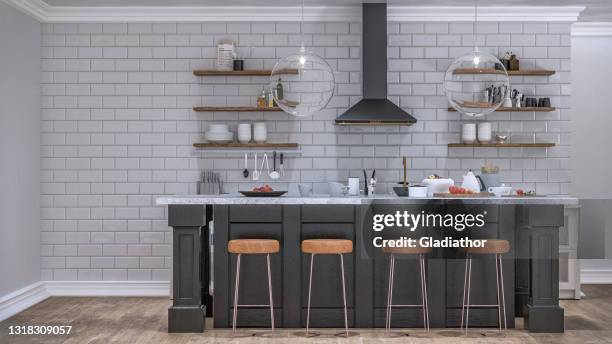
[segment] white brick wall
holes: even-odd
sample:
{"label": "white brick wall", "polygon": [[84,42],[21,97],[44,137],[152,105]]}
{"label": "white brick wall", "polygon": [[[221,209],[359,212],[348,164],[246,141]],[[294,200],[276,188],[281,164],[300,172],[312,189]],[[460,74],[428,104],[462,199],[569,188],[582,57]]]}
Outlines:
{"label": "white brick wall", "polygon": [[230,38],[239,42],[239,51],[248,68],[272,68],[277,59],[296,50],[300,42],[298,23],[138,23],[130,24],[44,24],[42,40],[42,142],[42,279],[52,280],[169,280],[169,234],[165,208],[155,206],[154,198],[159,194],[194,193],[201,169],[216,169],[227,183],[227,191],[253,187],[242,178],[242,157],[193,151],[191,144],[202,140],[202,133],[211,122],[228,122],[234,129],[239,122],[266,120],[271,140],[300,142],[302,155],[287,158],[287,178],[276,185],[283,189],[288,182],[312,183],[316,192],[327,192],[327,181],[345,180],[349,176],[362,176],[361,168],[376,169],[382,193],[400,179],[401,155],[409,156],[410,180],[419,180],[432,172],[458,179],[467,168],[478,169],[486,159],[501,166],[503,182],[545,193],[563,193],[569,191],[569,24],[525,23],[480,23],[478,42],[486,50],[498,55],[509,49],[520,55],[522,68],[539,67],[556,69],[558,74],[548,77],[512,77],[512,86],[530,95],[550,97],[559,110],[551,113],[496,113],[487,117],[495,129],[508,130],[518,137],[559,143],[553,149],[448,149],[446,143],[459,141],[460,114],[448,112],[441,84],[444,71],[453,58],[472,49],[472,23],[389,23],[389,97],[419,119],[414,127],[336,127],[333,119],[360,99],[360,23],[307,23],[305,41],[336,70],[337,92],[327,109],[311,118],[296,119],[282,113],[194,113],[191,108],[198,105],[253,105],[267,77],[194,77],[192,69],[214,67],[217,41]]}

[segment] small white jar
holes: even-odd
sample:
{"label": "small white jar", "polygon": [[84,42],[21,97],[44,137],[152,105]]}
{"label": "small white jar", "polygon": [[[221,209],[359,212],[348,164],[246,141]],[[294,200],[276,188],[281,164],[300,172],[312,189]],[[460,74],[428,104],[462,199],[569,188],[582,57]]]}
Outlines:
{"label": "small white jar", "polygon": [[487,143],[491,142],[492,138],[492,127],[490,122],[483,122],[478,124],[478,141],[481,143]]}
{"label": "small white jar", "polygon": [[263,122],[258,122],[254,124],[253,135],[253,140],[257,143],[264,143],[267,139],[267,128],[265,123]]}
{"label": "small white jar", "polygon": [[242,123],[238,125],[238,133],[237,131],[238,141],[241,143],[249,143],[251,140],[252,136],[251,129],[251,125],[248,123]]}
{"label": "small white jar", "polygon": [[471,144],[476,142],[477,133],[476,130],[476,124],[474,123],[464,123],[463,125],[462,123],[461,138],[462,142],[465,143]]}

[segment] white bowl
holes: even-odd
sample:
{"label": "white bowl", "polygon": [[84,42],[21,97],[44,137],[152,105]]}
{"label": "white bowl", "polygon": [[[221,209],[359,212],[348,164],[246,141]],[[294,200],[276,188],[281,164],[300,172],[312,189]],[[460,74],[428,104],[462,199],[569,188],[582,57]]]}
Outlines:
{"label": "white bowl", "polygon": [[513,187],[504,186],[500,186],[498,187],[489,187],[487,191],[491,193],[495,194],[496,197],[500,197],[510,195],[512,188]]}
{"label": "white bowl", "polygon": [[210,124],[208,128],[208,131],[212,133],[225,133],[229,131],[229,128],[227,124]]}
{"label": "white bowl", "polygon": [[212,132],[208,132],[204,134],[205,139],[210,142],[229,142],[233,141],[233,132],[217,133]]}

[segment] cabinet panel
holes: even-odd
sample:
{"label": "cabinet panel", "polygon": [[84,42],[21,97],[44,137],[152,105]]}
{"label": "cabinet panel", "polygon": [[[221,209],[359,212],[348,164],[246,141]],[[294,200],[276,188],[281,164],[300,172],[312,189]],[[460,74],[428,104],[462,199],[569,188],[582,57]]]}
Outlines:
{"label": "cabinet panel", "polygon": [[282,209],[280,205],[232,205],[230,208],[230,222],[260,223],[265,222],[280,223],[282,220]]}
{"label": "cabinet panel", "polygon": [[[315,255],[313,275],[312,290],[311,307],[322,308],[337,308],[343,306],[341,272],[339,255],[335,254],[331,255]],[[355,240],[354,237],[355,233],[353,224],[332,223],[316,224],[302,224],[302,231],[301,240],[312,239],[330,238]],[[347,294],[347,306],[351,308],[354,304],[354,254],[344,254],[345,277]],[[305,309],[308,299],[308,291],[310,259],[310,254],[302,254],[301,264],[302,274],[302,281],[301,285],[302,293],[302,305]]]}
{"label": "cabinet panel", "polygon": [[354,218],[355,206],[351,205],[309,205],[302,207],[302,222],[307,222],[324,223],[328,222],[333,223],[350,223],[354,222]]}
{"label": "cabinet panel", "polygon": [[[252,304],[261,305],[268,304],[269,300],[267,276],[266,255],[242,255],[241,262],[240,288],[239,295],[239,304]],[[281,224],[243,223],[231,223],[230,227],[229,240],[254,238],[263,239],[274,239],[279,240],[282,244],[282,229]],[[273,291],[273,298],[275,307],[281,308],[282,292],[282,254],[270,254]],[[230,293],[229,303],[232,308],[233,302],[237,254],[230,254],[230,275],[229,277]],[[227,249],[222,246],[217,249]]]}

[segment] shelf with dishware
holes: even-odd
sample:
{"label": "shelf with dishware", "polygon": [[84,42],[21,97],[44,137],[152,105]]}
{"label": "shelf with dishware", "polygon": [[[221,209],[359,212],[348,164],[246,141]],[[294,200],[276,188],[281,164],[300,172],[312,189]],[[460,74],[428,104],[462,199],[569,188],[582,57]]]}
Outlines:
{"label": "shelf with dishware", "polygon": [[230,107],[224,106],[202,106],[200,107],[194,107],[192,111],[199,112],[282,112],[283,110],[278,107],[265,107],[243,106]]}
{"label": "shelf with dishware", "polygon": [[[554,107],[501,107],[494,111],[501,112],[551,112],[556,110],[556,108]],[[457,111],[454,107],[449,107],[448,110],[450,112],[455,112]]]}
{"label": "shelf with dishware", "polygon": [[201,149],[212,148],[218,149],[219,148],[271,148],[275,149],[284,148],[297,148],[300,146],[296,143],[243,143],[229,142],[231,143],[194,143],[193,147]]}
{"label": "shelf with dishware", "polygon": [[448,146],[450,148],[464,147],[479,148],[483,147],[504,148],[549,148],[557,145],[554,143],[547,143],[544,142],[540,143],[449,143]]}
{"label": "shelf with dishware", "polygon": [[[200,70],[194,70],[193,74],[197,76],[269,76],[273,75],[273,70],[267,69],[236,70],[228,70],[206,69],[202,69]],[[274,75],[296,75],[299,73],[298,69],[285,69],[274,72]]]}
{"label": "shelf with dishware", "polygon": [[[553,70],[541,69],[525,69],[521,70],[510,70],[506,72],[510,76],[548,76],[553,75],[557,72]],[[503,74],[504,71],[490,68],[460,68],[453,71],[453,74],[458,75],[467,75],[490,74]]]}

